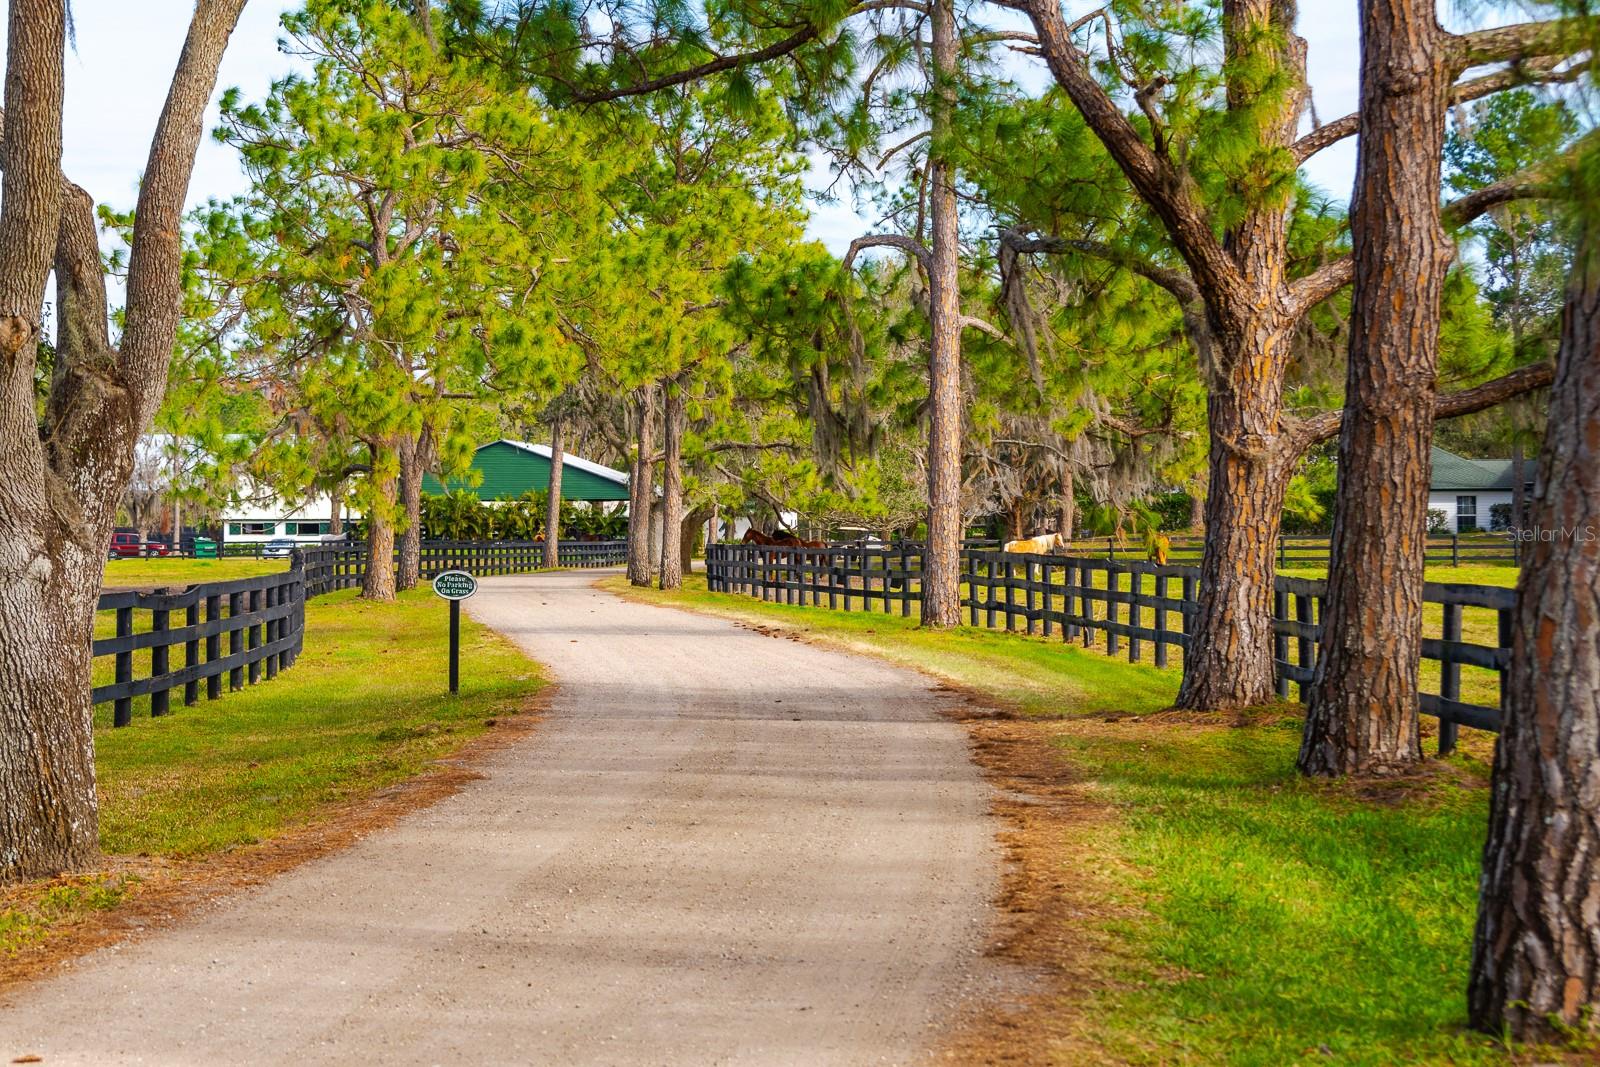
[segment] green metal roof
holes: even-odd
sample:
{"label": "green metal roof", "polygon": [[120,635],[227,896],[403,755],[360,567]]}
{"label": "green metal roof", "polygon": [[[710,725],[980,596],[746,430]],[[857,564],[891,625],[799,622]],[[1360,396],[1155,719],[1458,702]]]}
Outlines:
{"label": "green metal roof", "polygon": [[[549,446],[506,440],[501,440],[479,447],[470,467],[481,476],[480,484],[474,485],[466,478],[448,479],[449,490],[467,489],[483,500],[515,498],[530,490],[543,491],[548,490],[551,465]],[[562,498],[568,500],[614,501],[628,499],[627,475],[568,453],[563,459]],[[439,494],[446,490],[432,474],[424,476],[424,493]]]}
{"label": "green metal roof", "polygon": [[[1429,488],[1440,491],[1463,490],[1513,490],[1514,484],[1511,461],[1503,459],[1477,460],[1464,458],[1437,447],[1432,447],[1432,474]],[[1535,464],[1530,462],[1525,465],[1525,477],[1532,479]]]}

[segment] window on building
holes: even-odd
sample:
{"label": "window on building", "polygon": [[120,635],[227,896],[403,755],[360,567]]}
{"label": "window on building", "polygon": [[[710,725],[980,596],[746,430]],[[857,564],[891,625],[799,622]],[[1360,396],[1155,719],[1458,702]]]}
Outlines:
{"label": "window on building", "polygon": [[1458,532],[1466,532],[1478,530],[1477,511],[1477,496],[1457,496],[1457,522],[1456,527]]}
{"label": "window on building", "polygon": [[236,536],[242,533],[242,524],[237,522],[228,523],[228,532],[230,536]]}
{"label": "window on building", "polygon": [[285,523],[285,534],[289,536],[319,536],[326,533],[329,523],[321,521],[291,521]]}
{"label": "window on building", "polygon": [[277,533],[277,522],[243,522],[229,525],[239,528],[236,532],[246,535],[273,535]]}

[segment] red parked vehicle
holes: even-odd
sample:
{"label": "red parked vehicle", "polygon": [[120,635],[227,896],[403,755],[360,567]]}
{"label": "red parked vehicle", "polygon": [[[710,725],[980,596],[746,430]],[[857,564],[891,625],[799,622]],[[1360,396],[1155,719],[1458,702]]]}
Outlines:
{"label": "red parked vehicle", "polygon": [[163,542],[155,541],[142,541],[136,533],[125,533],[119,532],[112,535],[107,557],[111,559],[156,556],[168,556],[172,554],[172,547]]}

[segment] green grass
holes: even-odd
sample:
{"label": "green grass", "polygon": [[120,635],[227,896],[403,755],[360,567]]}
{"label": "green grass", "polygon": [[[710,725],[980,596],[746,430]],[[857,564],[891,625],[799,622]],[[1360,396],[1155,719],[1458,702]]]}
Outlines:
{"label": "green grass", "polygon": [[102,846],[107,852],[191,856],[258,841],[304,823],[332,805],[417,774],[429,762],[482,732],[485,719],[519,704],[542,685],[537,667],[497,635],[463,618],[461,694],[453,699],[445,692],[448,638],[446,606],[427,590],[414,590],[390,605],[366,603],[347,591],[312,600],[307,609],[307,645],[295,665],[274,680],[186,708],[174,693],[172,715],[150,719],[145,701],[136,701],[133,726],[112,730],[109,704],[96,708],[97,766],[101,791]]}
{"label": "green grass", "polygon": [[1463,758],[1416,795],[1397,803],[1364,800],[1300,780],[1292,769],[1301,724],[1290,720],[1246,728],[1098,724],[1057,738],[1077,766],[1121,815],[1109,843],[1124,865],[1123,880],[1143,900],[1145,917],[1118,930],[1134,960],[1114,985],[1097,993],[1093,1010],[1108,1049],[1135,1062],[1260,1065],[1331,1063],[1356,1065],[1505,1062],[1495,1045],[1462,1029],[1478,866],[1487,811],[1486,767]]}
{"label": "green grass", "polygon": [[776,605],[706,591],[698,575],[681,594],[633,590],[616,578],[605,583],[636,597],[799,630],[814,639],[918,667],[1042,717],[1037,743],[1060,745],[1070,758],[1076,782],[1117,815],[1088,829],[1079,859],[1106,894],[1106,916],[1089,913],[1081,921],[1111,933],[1115,947],[1074,1007],[1104,1059],[1153,1064],[1468,1064],[1509,1062],[1497,1045],[1461,1029],[1478,865],[1486,819],[1486,765],[1469,753],[1457,754],[1436,774],[1367,799],[1349,788],[1303,783],[1293,770],[1301,723],[1288,704],[1239,726],[1145,717],[1171,701],[1176,676],[1039,639],[971,630],[924,632],[897,618]]}
{"label": "green grass", "polygon": [[104,583],[105,588],[186,586],[192,584],[252,577],[287,570],[289,563],[283,559],[230,558],[213,560],[178,558],[150,558],[144,559],[108,560],[105,566]]}

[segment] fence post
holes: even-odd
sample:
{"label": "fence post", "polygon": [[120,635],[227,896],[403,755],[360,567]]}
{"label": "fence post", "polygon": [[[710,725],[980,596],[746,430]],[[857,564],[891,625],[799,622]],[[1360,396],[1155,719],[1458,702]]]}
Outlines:
{"label": "fence post", "polygon": [[1165,604],[1170,589],[1170,576],[1165,574],[1157,574],[1154,581],[1155,603],[1155,628],[1157,635],[1155,642],[1155,664],[1159,669],[1168,667],[1167,636],[1167,610]]}
{"label": "fence post", "polygon": [[1452,532],[1452,567],[1460,567],[1460,559],[1459,532]]}
{"label": "fence post", "polygon": [[967,568],[967,575],[969,619],[969,625],[975,628],[979,625],[979,610],[977,594],[977,578],[978,562],[975,553],[968,553],[966,560]]}
{"label": "fence post", "polygon": [[1509,699],[1509,678],[1511,649],[1514,641],[1514,633],[1513,608],[1503,608],[1498,611],[1498,644],[1503,653],[1503,665],[1499,672],[1500,692],[1499,706],[1500,710],[1500,725],[1502,730],[1507,718]]}
{"label": "fence post", "polygon": [[151,676],[158,688],[151,689],[151,717],[165,716],[170,710],[169,689],[161,685],[161,680],[170,673],[170,658],[169,647],[165,642],[165,636],[169,629],[170,612],[167,608],[152,609],[152,633],[157,635],[157,643],[152,645],[151,660]]}
{"label": "fence post", "polygon": [[[214,632],[207,635],[205,642],[205,657],[208,664],[212,663],[221,658],[221,634]],[[214,594],[207,597],[205,616],[207,623],[215,623],[222,618],[221,596]],[[215,673],[208,676],[206,682],[207,700],[220,699],[222,680],[220,673]]]}
{"label": "fence post", "polygon": [[[1052,634],[1052,617],[1054,601],[1052,582],[1052,565],[1047,562],[1041,561],[1040,568],[1040,583],[1043,589],[1042,635],[1048,639]],[[1030,612],[1032,609],[1032,599],[1033,591],[1030,589]],[[1048,555],[1042,559],[1049,560]],[[1030,618],[1030,633],[1032,622]]]}
{"label": "fence post", "polygon": [[1273,646],[1275,685],[1276,695],[1281,699],[1286,699],[1289,694],[1289,678],[1285,670],[1288,659],[1288,635],[1279,629],[1278,622],[1288,620],[1288,594],[1282,590],[1275,590],[1273,600]]}
{"label": "fence post", "polygon": [[[1443,648],[1441,658],[1441,682],[1440,695],[1445,701],[1460,701],[1460,664],[1454,660],[1450,649]],[[1445,603],[1443,607],[1443,620],[1442,637],[1444,642],[1460,642],[1462,634],[1462,605],[1454,603]],[[1459,727],[1457,723],[1444,717],[1449,712],[1442,709],[1439,727],[1439,756],[1445,756],[1454,751],[1458,739]]]}
{"label": "fence post", "polygon": [[[131,650],[117,652],[114,662],[114,679],[120,686],[132,682],[133,662],[133,654]],[[131,638],[133,634],[133,607],[116,608],[116,637],[121,638]],[[131,725],[131,697],[117,697],[114,703],[113,719],[114,726],[121,727]]]}
{"label": "fence post", "polygon": [[[270,613],[278,603],[278,589],[270,585],[264,592],[264,609]],[[265,658],[265,673],[268,681],[276,678],[278,665],[276,654],[268,654]],[[265,625],[264,644],[271,645],[279,633],[279,625],[277,621],[269,620]]]}
{"label": "fence post", "polygon": [[[235,592],[229,594],[229,654],[230,658],[243,651],[244,635],[242,628],[237,621],[239,616],[243,614],[244,594]],[[244,667],[235,665],[230,671],[229,680],[230,691],[240,691],[244,685]]]}
{"label": "fence post", "polygon": [[1106,573],[1105,620],[1106,626],[1106,645],[1107,655],[1114,656],[1121,652],[1121,638],[1111,627],[1117,623],[1118,609],[1114,595],[1120,584],[1120,574],[1108,566]]}
{"label": "fence post", "polygon": [[1014,595],[1015,565],[1013,561],[1008,558],[1004,565],[1004,580],[1005,602],[1006,630],[1010,632],[1016,630],[1015,612],[1016,608]]}
{"label": "fence post", "polygon": [[[200,620],[200,603],[198,596],[187,606],[185,614],[185,624],[191,634],[185,644],[185,669],[191,671],[199,665],[199,642],[193,633]],[[198,679],[191,676],[184,686],[184,706],[192,706],[198,703]]]}
{"label": "fence post", "polygon": [[1080,564],[1076,560],[1069,557],[1063,567],[1063,619],[1062,636],[1064,642],[1073,640],[1077,636],[1078,626],[1072,619],[1075,613],[1075,589],[1077,577],[1080,571]]}
{"label": "fence post", "polygon": [[[1308,672],[1314,670],[1315,653],[1313,640],[1303,633],[1297,639],[1297,663]],[[1312,598],[1306,595],[1295,595],[1294,600],[1294,608],[1295,620],[1307,628],[1312,627],[1315,623],[1312,611]],[[1298,684],[1297,692],[1301,703],[1308,703],[1310,681],[1305,681]]]}
{"label": "fence post", "polygon": [[[1136,570],[1129,574],[1129,599],[1127,616],[1130,630],[1138,630],[1142,616],[1140,600],[1142,596],[1143,574]],[[1142,641],[1135,633],[1129,633],[1129,662],[1134,663],[1140,662],[1142,653]]]}
{"label": "fence post", "polygon": [[996,629],[996,602],[994,594],[994,584],[996,576],[996,560],[991,556],[987,562],[987,572],[985,578],[985,597],[986,615],[985,624],[988,629]]}
{"label": "fence post", "polygon": [[900,545],[900,563],[901,599],[902,616],[908,618],[911,613],[911,575],[909,567],[907,549],[903,540]]}
{"label": "fence post", "polygon": [[1181,601],[1184,607],[1180,612],[1180,629],[1185,638],[1184,647],[1185,660],[1189,654],[1187,638],[1191,635],[1191,628],[1192,610],[1196,601],[1196,577],[1191,573],[1185,573],[1181,580]]}
{"label": "fence post", "polygon": [[[261,625],[253,620],[248,627],[247,648],[252,652],[261,646]],[[261,590],[250,590],[248,594],[248,612],[253,615],[261,611]],[[260,660],[251,656],[248,665],[248,680],[251,685],[257,684],[260,678]]]}
{"label": "fence post", "polygon": [[1280,571],[1287,566],[1286,545],[1286,537],[1281,533],[1277,537],[1278,545],[1278,563]]}

